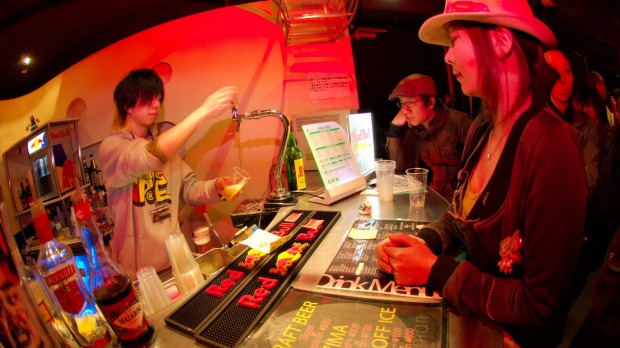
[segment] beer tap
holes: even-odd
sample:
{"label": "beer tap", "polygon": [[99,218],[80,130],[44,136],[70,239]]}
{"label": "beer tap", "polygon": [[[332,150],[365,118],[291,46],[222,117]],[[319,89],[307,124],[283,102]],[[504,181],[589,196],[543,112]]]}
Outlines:
{"label": "beer tap", "polygon": [[297,197],[286,190],[282,182],[282,169],[286,147],[286,142],[288,138],[290,124],[287,117],[275,109],[269,110],[257,110],[243,113],[239,113],[236,108],[232,108],[232,119],[237,122],[237,133],[240,133],[241,122],[245,120],[258,119],[270,116],[278,118],[283,123],[283,132],[278,155],[278,159],[274,170],[270,174],[270,183],[273,176],[275,185],[270,194],[265,205],[271,204],[276,206],[293,205],[297,202]]}

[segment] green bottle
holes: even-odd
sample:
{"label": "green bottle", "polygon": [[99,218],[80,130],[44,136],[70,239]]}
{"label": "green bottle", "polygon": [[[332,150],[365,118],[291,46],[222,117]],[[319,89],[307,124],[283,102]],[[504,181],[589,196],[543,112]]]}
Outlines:
{"label": "green bottle", "polygon": [[287,143],[287,150],[285,155],[286,169],[286,173],[289,191],[302,190],[306,188],[306,181],[303,160],[303,155],[297,144],[293,131],[293,127],[291,122]]}

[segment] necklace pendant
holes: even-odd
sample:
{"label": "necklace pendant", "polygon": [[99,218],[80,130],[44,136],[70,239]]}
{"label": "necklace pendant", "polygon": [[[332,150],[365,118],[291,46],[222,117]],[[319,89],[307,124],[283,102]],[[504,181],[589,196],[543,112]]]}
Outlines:
{"label": "necklace pendant", "polygon": [[491,158],[491,153],[487,153],[486,156],[487,160],[490,160]]}

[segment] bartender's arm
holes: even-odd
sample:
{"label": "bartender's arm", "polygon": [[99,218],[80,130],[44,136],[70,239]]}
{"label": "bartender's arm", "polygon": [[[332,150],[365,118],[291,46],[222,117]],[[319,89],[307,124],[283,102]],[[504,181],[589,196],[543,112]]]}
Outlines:
{"label": "bartender's arm", "polygon": [[217,116],[226,111],[230,111],[234,106],[234,102],[237,98],[237,88],[233,86],[228,86],[220,89],[212,94],[204,101],[202,105],[195,110],[179,123],[159,136],[157,141],[159,146],[166,156],[170,157],[179,151],[179,150],[202,123],[206,119]]}

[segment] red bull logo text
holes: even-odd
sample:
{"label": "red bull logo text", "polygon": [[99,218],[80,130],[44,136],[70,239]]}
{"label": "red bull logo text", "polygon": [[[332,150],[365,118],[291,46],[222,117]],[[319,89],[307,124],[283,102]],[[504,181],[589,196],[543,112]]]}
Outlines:
{"label": "red bull logo text", "polygon": [[289,232],[295,228],[295,223],[291,222],[283,222],[278,225],[278,230],[272,231],[270,232],[273,234],[280,237],[286,236]]}
{"label": "red bull logo text", "polygon": [[314,239],[319,232],[323,229],[323,225],[321,225],[316,228],[312,229],[308,229],[306,232],[298,234],[296,237],[296,240],[305,241],[310,241]]}
{"label": "red bull logo text", "polygon": [[273,289],[278,283],[278,280],[264,277],[259,277],[257,278],[261,283],[261,287],[255,290],[252,295],[245,295],[241,297],[238,301],[238,305],[241,306],[252,309],[258,309],[265,299],[269,294],[269,290]]}
{"label": "red bull logo text", "polygon": [[234,287],[235,283],[242,279],[246,275],[242,272],[233,270],[227,270],[229,278],[224,280],[218,285],[212,285],[208,287],[204,292],[208,294],[216,297],[221,298],[231,289]]}

